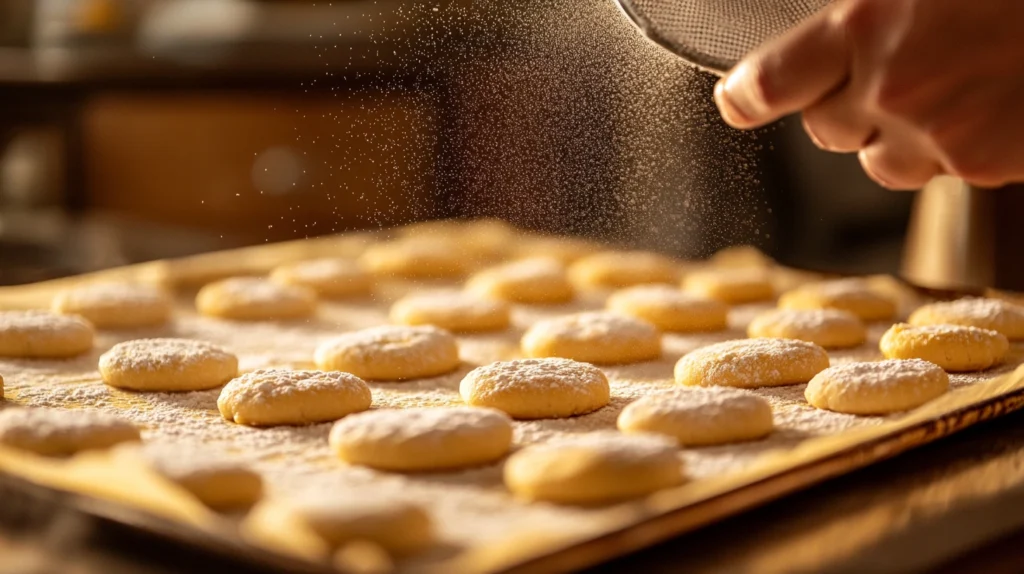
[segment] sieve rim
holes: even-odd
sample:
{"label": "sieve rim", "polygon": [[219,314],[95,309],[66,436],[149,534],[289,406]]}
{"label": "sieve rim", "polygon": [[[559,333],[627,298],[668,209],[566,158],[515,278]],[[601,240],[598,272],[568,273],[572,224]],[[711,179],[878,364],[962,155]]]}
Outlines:
{"label": "sieve rim", "polygon": [[643,37],[664,49],[683,59],[702,70],[720,77],[724,76],[739,61],[723,58],[718,58],[672,41],[665,37],[641,14],[635,10],[631,0],[615,0],[616,5],[641,33]]}

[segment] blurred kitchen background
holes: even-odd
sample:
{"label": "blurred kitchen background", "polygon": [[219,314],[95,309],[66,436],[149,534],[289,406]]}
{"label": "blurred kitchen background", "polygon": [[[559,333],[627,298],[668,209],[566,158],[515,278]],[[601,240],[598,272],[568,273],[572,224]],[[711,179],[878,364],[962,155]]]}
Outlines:
{"label": "blurred kitchen background", "polygon": [[714,78],[689,68],[638,37],[610,0],[317,0],[3,0],[0,4],[0,284],[21,283],[152,259],[441,217],[497,216],[531,229],[571,233],[698,258],[729,244],[752,243],[785,260],[818,267],[893,270],[896,264],[911,197],[882,191],[862,176],[854,158],[817,152],[793,119],[754,134],[734,132],[719,121],[710,100]]}

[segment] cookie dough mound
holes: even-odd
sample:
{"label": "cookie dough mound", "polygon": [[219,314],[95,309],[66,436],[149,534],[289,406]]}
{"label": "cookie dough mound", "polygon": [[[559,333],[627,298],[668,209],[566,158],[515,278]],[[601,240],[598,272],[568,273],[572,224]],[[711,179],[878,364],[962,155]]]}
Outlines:
{"label": "cookie dough mound", "polygon": [[647,251],[604,251],[579,259],[570,268],[570,279],[579,287],[615,289],[636,285],[657,283],[674,284],[680,279],[681,265],[670,257]]}
{"label": "cookie dough mound", "polygon": [[951,324],[975,327],[999,332],[1011,340],[1024,339],[1024,308],[1004,300],[982,298],[965,298],[953,301],[934,303],[922,306],[910,315],[908,322],[913,325]]}
{"label": "cookie dough mound", "polygon": [[813,283],[807,284],[783,294],[780,298],[778,304],[780,308],[793,309],[823,309],[828,308],[844,310],[852,313],[865,321],[891,320],[897,313],[897,305],[892,299],[872,288],[866,280],[854,278]]}
{"label": "cookie dough mound", "polygon": [[495,409],[470,407],[383,409],[352,415],[337,422],[332,429],[329,438],[330,445],[340,458],[349,463],[388,471],[436,471],[479,466],[493,463],[505,455],[511,446],[512,434],[511,419],[504,413]]}
{"label": "cookie dough mound", "polygon": [[418,293],[407,296],[393,304],[390,310],[390,320],[394,323],[413,326],[424,325],[431,325],[454,332],[463,333],[494,331],[507,328],[510,323],[510,308],[505,302],[478,296],[474,294],[460,291],[437,291]]}
{"label": "cookie dough mound", "polygon": [[66,316],[40,311],[2,311],[0,315],[0,357],[23,358],[46,358],[57,359],[78,356],[92,349],[94,340],[94,330],[91,324],[83,318],[75,316]]}
{"label": "cookie dough mound", "polygon": [[78,315],[84,317],[96,327],[102,329],[126,329],[161,325],[167,322],[172,313],[172,303],[170,297],[163,292],[151,286],[128,283],[96,283],[62,291],[55,296],[51,306],[53,312],[64,315]]}
{"label": "cookie dough mound", "polygon": [[475,369],[466,375],[460,385],[460,393],[463,401],[472,406],[496,408],[517,419],[561,418],[590,413],[607,405],[610,399],[610,388],[607,378],[601,370],[589,364],[566,359],[549,358],[545,359],[526,359],[498,362]]}
{"label": "cookie dough mound", "polygon": [[306,261],[281,266],[273,270],[270,276],[271,280],[281,284],[299,286],[313,290],[317,296],[324,298],[340,298],[367,295],[372,291],[372,276],[354,260],[326,258]]}
{"label": "cookie dough mound", "polygon": [[792,339],[760,338],[728,341],[703,347],[683,356],[676,364],[674,373],[677,384],[689,386],[719,386],[745,388],[753,388],[806,383],[816,374],[829,367],[829,359],[825,350],[816,344]]}
{"label": "cookie dough mound", "polygon": [[484,270],[472,277],[466,285],[469,291],[500,300],[519,303],[548,304],[567,303],[575,297],[575,293],[564,266],[556,259],[545,257],[537,257],[512,262],[499,266]]}
{"label": "cookie dough mound", "polygon": [[513,493],[522,498],[533,501],[546,501],[565,504],[590,505],[609,503],[640,497],[658,490],[675,486],[684,482],[683,467],[674,441],[655,435],[625,435],[607,431],[581,435],[529,446],[509,457],[504,468],[504,483]]}
{"label": "cookie dough mound", "polygon": [[810,382],[805,391],[805,399],[816,408],[857,415],[881,415],[913,409],[947,392],[949,385],[949,377],[941,367],[933,363],[918,359],[850,363],[829,368],[816,375]]}
{"label": "cookie dough mound", "polygon": [[617,425],[623,433],[654,433],[672,437],[682,446],[702,446],[732,443],[760,439],[771,433],[774,427],[771,407],[766,400],[748,391],[723,387],[695,387],[676,389],[644,397],[626,406],[618,418]]}
{"label": "cookie dough mound", "polygon": [[366,380],[377,381],[403,380],[438,376],[455,370],[460,364],[457,341],[448,331],[431,326],[381,326],[348,333],[327,341],[317,348],[314,357],[317,367],[323,370],[344,371]]}
{"label": "cookie dough mound", "polygon": [[866,327],[858,317],[850,312],[837,309],[773,309],[760,314],[748,325],[747,336],[754,338],[774,338],[797,339],[814,343],[828,349],[835,349],[855,347],[864,343],[867,335]]}
{"label": "cookie dough mound", "polygon": [[394,556],[408,556],[421,552],[435,543],[434,527],[427,512],[416,504],[391,497],[385,498],[372,491],[362,493],[351,491],[341,494],[319,490],[287,499],[283,498],[265,500],[252,509],[242,525],[242,531],[247,536],[272,545],[276,542],[286,548],[298,533],[307,533],[313,536],[328,553],[356,542],[367,542],[377,545]]}
{"label": "cookie dough mound", "polygon": [[149,443],[117,450],[118,457],[129,458],[146,466],[158,474],[189,492],[208,507],[218,510],[248,508],[260,500],[263,494],[263,481],[260,474],[225,454],[206,449],[193,444]]}
{"label": "cookie dough mound", "polygon": [[99,369],[105,383],[116,388],[143,391],[191,391],[217,388],[238,375],[238,361],[236,356],[215,345],[206,342],[184,339],[166,339],[158,338],[133,340],[117,344],[99,358]]}
{"label": "cookie dough mound", "polygon": [[464,253],[457,241],[424,238],[406,239],[373,245],[368,248],[359,261],[375,275],[411,279],[431,279],[454,278],[463,276],[472,263],[472,256]]}
{"label": "cookie dough mound", "polygon": [[647,321],[663,331],[676,332],[706,332],[724,330],[727,326],[728,306],[719,301],[689,294],[668,285],[640,285],[617,291],[609,297],[606,303],[608,310],[632,316]]}
{"label": "cookie dough mound", "polygon": [[196,307],[202,315],[227,319],[244,321],[283,320],[307,317],[315,313],[316,297],[312,290],[304,287],[276,283],[263,278],[245,277],[234,277],[206,285],[196,295]]}
{"label": "cookie dough mound", "polygon": [[894,324],[882,337],[879,346],[884,356],[889,359],[922,359],[936,364],[949,372],[964,372],[984,370],[1001,363],[1009,348],[1008,338],[998,332],[974,327],[955,325],[929,325],[915,326],[904,323]]}
{"label": "cookie dough mound", "polygon": [[70,411],[41,408],[8,408],[0,412],[0,444],[28,451],[45,456],[67,456],[86,450],[105,449],[124,442],[136,442],[140,440],[139,430],[130,422],[95,411],[81,410]]}
{"label": "cookie dough mound", "polygon": [[528,356],[534,358],[560,357],[597,364],[623,364],[657,359],[661,354],[661,337],[659,331],[648,322],[624,315],[607,312],[586,312],[539,321],[526,331],[521,341],[522,350]]}
{"label": "cookie dough mound", "polygon": [[737,245],[718,250],[709,260],[712,266],[719,268],[769,268],[774,266],[775,262],[758,248],[750,245]]}
{"label": "cookie dough mound", "polygon": [[370,389],[362,379],[348,373],[300,370],[272,369],[261,369],[244,374],[230,381],[222,390],[217,402],[220,413],[226,420],[250,426],[303,425],[337,420],[349,414],[366,410],[370,407],[372,400]]}
{"label": "cookie dough mound", "polygon": [[598,252],[601,248],[597,243],[576,237],[542,236],[527,237],[520,241],[515,253],[522,257],[534,257],[539,256],[550,257],[568,265],[584,257]]}
{"label": "cookie dough mound", "polygon": [[737,268],[735,269],[720,269],[697,271],[688,275],[683,282],[683,287],[686,291],[694,294],[732,304],[747,303],[770,300],[775,296],[771,274],[767,269],[755,268]]}

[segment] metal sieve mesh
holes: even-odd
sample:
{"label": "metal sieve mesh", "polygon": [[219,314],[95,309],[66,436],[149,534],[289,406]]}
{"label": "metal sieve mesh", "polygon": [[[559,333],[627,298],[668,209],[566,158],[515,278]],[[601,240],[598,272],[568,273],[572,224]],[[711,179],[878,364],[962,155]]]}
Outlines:
{"label": "metal sieve mesh", "polygon": [[713,72],[724,73],[746,54],[765,41],[787,30],[829,4],[831,0],[617,0],[621,8],[648,38],[695,65]]}

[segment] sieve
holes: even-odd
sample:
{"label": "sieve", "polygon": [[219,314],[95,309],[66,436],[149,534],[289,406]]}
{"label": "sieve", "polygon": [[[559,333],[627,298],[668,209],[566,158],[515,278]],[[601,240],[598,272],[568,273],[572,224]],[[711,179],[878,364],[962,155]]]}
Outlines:
{"label": "sieve", "polygon": [[788,30],[829,4],[831,0],[616,0],[618,5],[647,38],[700,68],[722,76],[749,52],[766,41]]}

